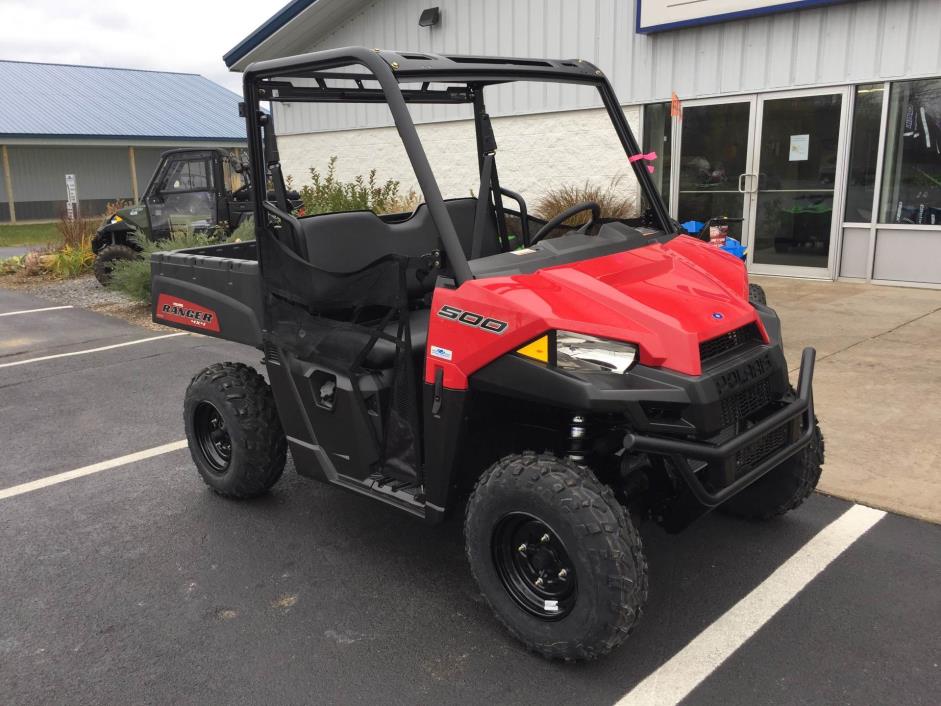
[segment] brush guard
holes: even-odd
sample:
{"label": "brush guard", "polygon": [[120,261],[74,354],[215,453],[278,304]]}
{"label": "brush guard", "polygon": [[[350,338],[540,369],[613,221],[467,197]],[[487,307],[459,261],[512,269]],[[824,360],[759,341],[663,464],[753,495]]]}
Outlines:
{"label": "brush guard", "polygon": [[[815,349],[808,347],[803,350],[797,388],[797,398],[725,443],[717,444],[628,433],[623,440],[625,450],[652,453],[670,458],[675,469],[698,501],[709,508],[718,506],[808,446],[813,438],[815,426],[812,390],[812,382],[815,360]],[[796,438],[777,450],[737,477],[734,472],[737,455],[782,429],[788,434],[794,426]],[[715,491],[710,491],[703,483],[690,463],[690,459],[720,466],[729,484]]]}

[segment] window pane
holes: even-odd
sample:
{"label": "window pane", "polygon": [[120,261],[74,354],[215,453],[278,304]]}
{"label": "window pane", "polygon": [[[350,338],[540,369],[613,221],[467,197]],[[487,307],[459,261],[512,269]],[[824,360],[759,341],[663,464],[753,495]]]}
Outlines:
{"label": "window pane", "polygon": [[670,103],[659,103],[644,106],[644,115],[642,149],[645,153],[652,151],[656,152],[659,157],[653,163],[655,170],[651,177],[664,202],[669,210],[671,151],[671,128]]}
{"label": "window pane", "polygon": [[876,179],[876,168],[884,88],[883,84],[870,84],[857,87],[851,139],[851,148],[849,170],[846,194],[845,222],[871,222],[872,204]]}
{"label": "window pane", "polygon": [[891,87],[880,219],[883,223],[941,224],[941,78],[893,83]]}

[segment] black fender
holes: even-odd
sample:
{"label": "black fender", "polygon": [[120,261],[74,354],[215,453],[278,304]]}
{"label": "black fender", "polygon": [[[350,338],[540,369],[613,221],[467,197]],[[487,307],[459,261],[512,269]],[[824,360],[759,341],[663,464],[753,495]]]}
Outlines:
{"label": "black fender", "polygon": [[92,240],[91,246],[93,253],[97,254],[104,248],[108,246],[117,244],[126,245],[138,251],[142,250],[142,246],[138,241],[138,232],[136,228],[125,221],[121,221],[114,223],[106,224],[100,227]]}

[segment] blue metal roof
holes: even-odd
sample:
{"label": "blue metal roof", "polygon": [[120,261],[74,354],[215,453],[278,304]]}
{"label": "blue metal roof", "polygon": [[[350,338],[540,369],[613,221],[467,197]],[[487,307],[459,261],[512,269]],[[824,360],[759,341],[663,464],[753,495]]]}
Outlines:
{"label": "blue metal roof", "polygon": [[238,114],[240,96],[199,75],[127,69],[8,61],[0,60],[0,83],[4,96],[0,103],[0,137],[130,138],[188,140],[245,140],[245,124]]}
{"label": "blue metal roof", "polygon": [[223,60],[230,69],[237,62],[310,6],[318,0],[293,0],[286,5],[223,56]]}

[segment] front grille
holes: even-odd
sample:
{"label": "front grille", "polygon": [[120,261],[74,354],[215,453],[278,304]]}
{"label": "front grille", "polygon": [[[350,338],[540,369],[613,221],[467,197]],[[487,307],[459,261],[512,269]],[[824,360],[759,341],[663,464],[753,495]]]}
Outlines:
{"label": "front grille", "polygon": [[751,323],[717,337],[700,343],[700,358],[703,363],[722,355],[762,342],[760,331],[755,323]]}
{"label": "front grille", "polygon": [[737,452],[735,461],[736,465],[736,470],[739,475],[748,471],[755,467],[775,452],[784,447],[788,440],[789,423],[770,432],[756,441]]}
{"label": "front grille", "polygon": [[772,387],[770,378],[766,378],[746,389],[721,401],[721,426],[727,426],[747,417],[768,405],[772,400]]}

